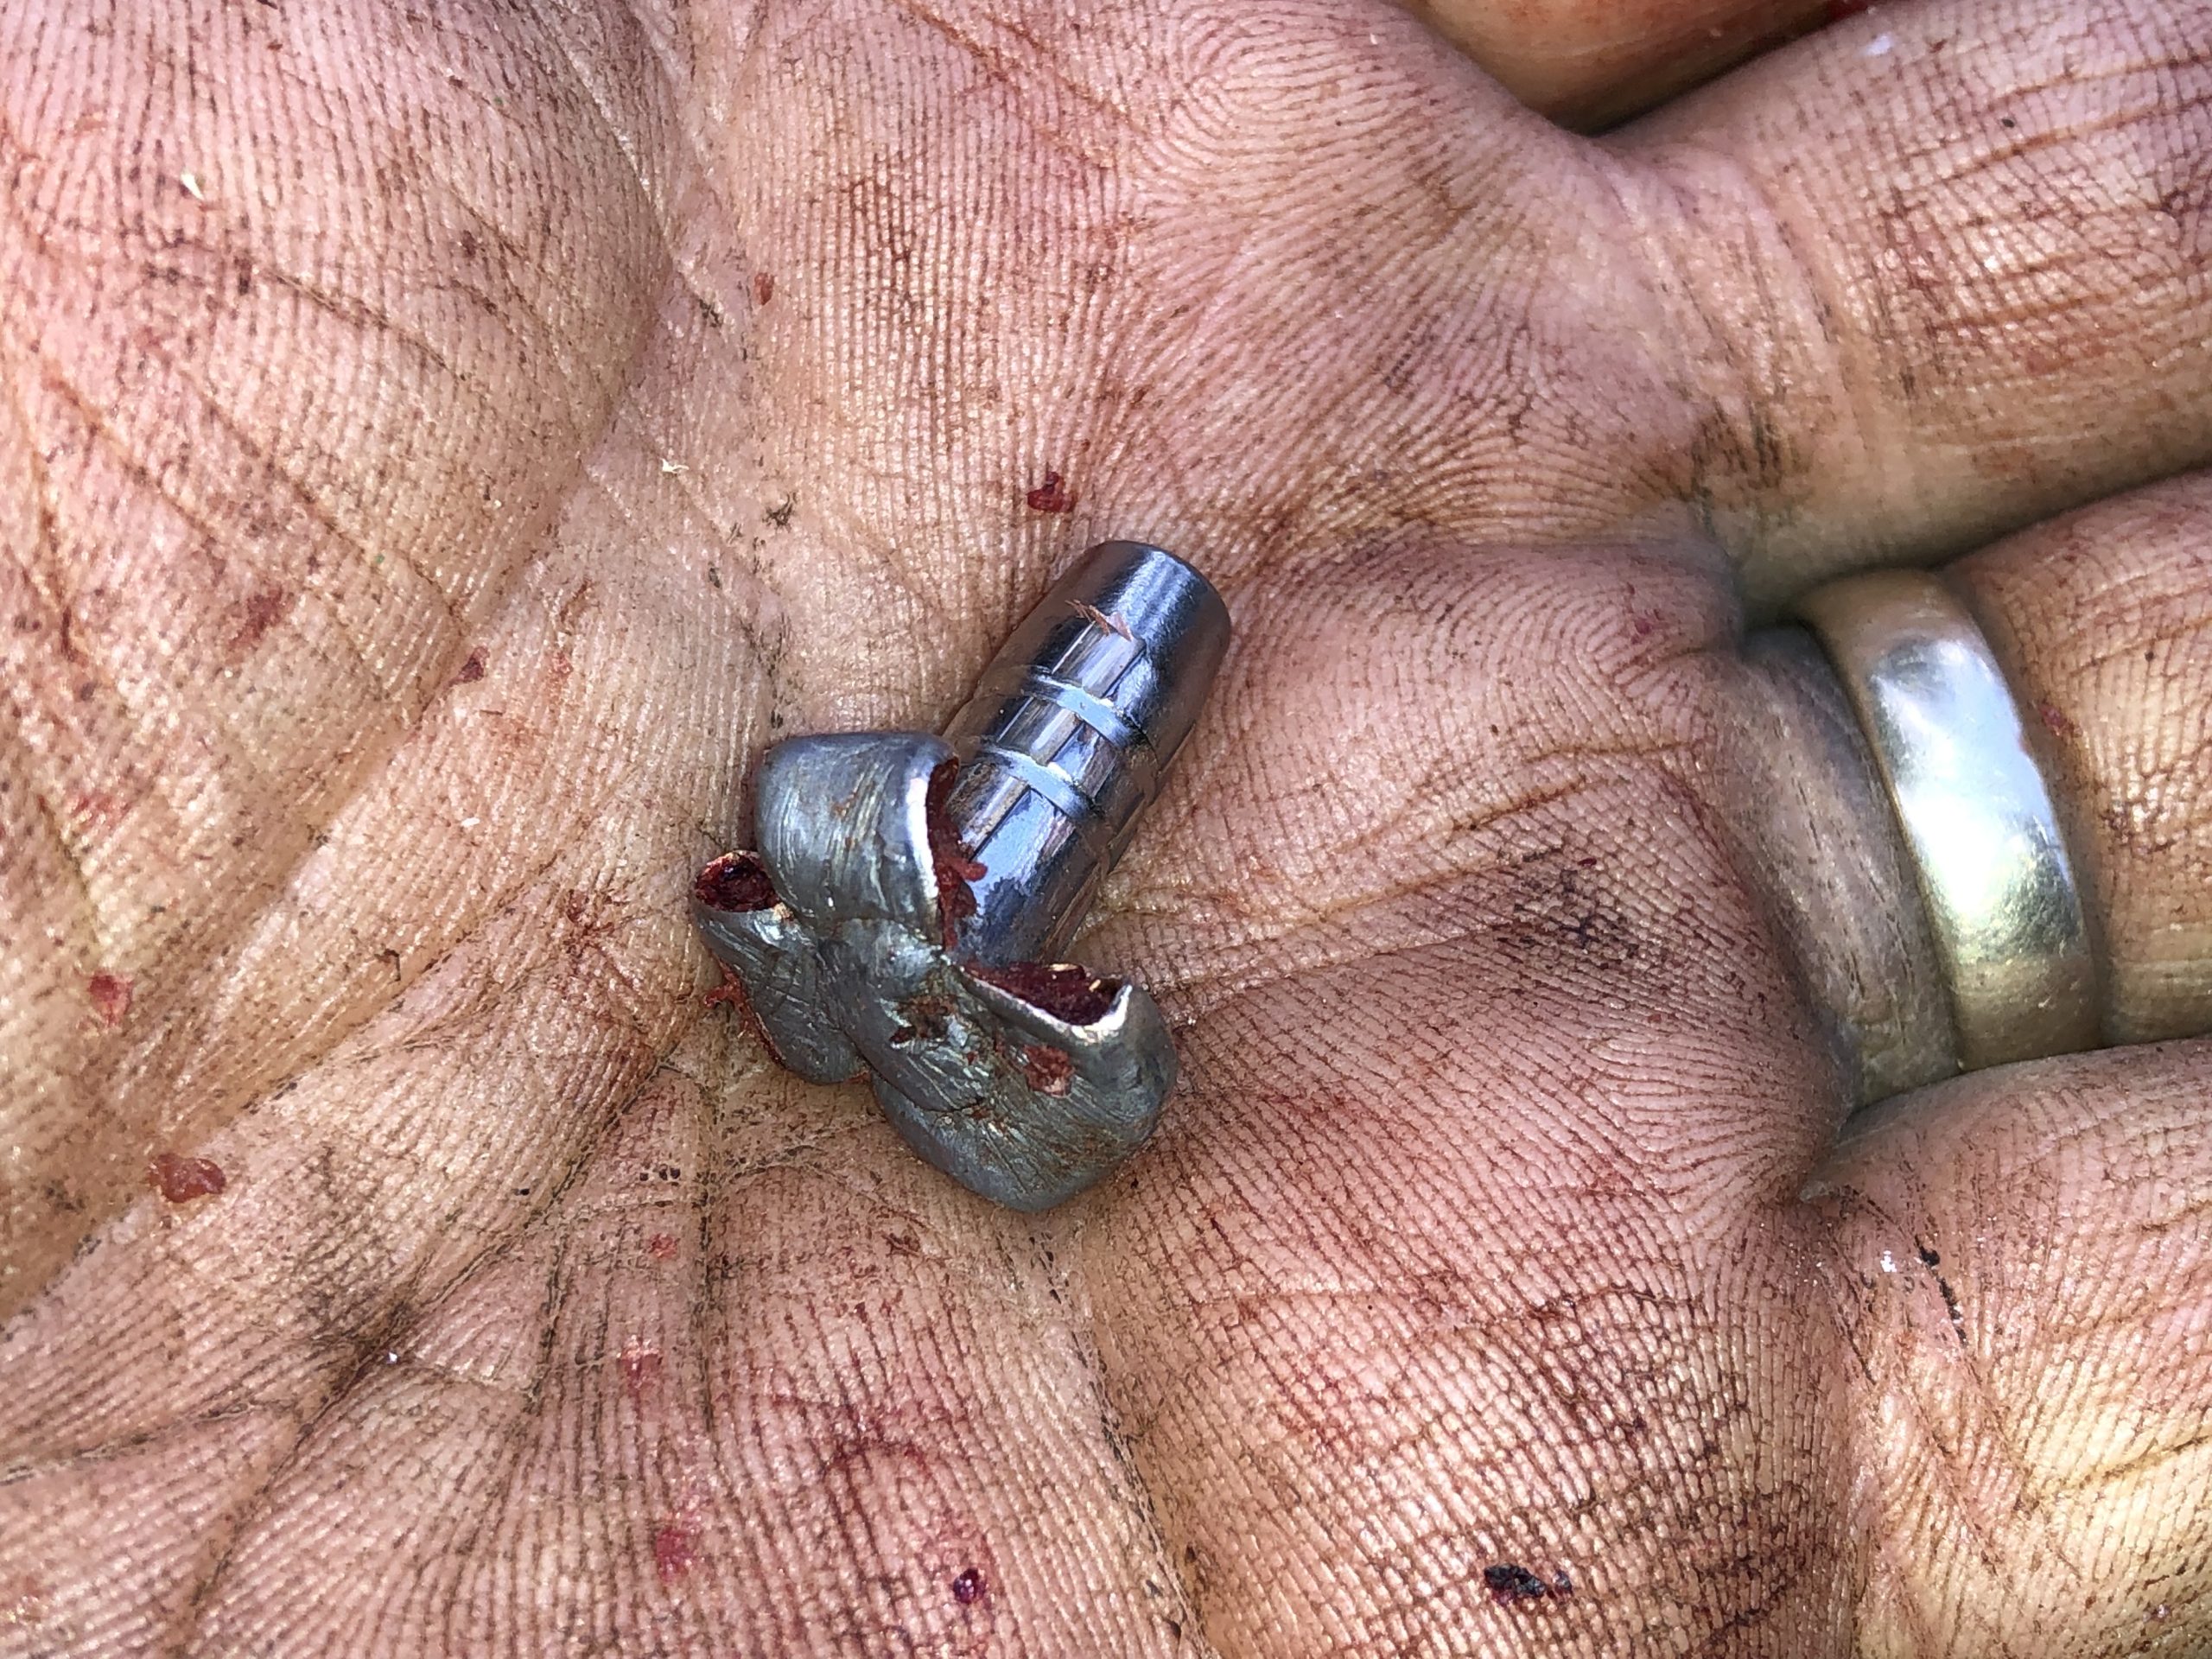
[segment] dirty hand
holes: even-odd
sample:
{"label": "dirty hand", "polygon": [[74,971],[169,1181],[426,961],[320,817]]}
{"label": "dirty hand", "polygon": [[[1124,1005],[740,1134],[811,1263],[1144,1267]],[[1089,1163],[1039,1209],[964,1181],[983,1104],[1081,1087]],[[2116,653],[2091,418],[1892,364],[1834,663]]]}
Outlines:
{"label": "dirty hand", "polygon": [[[2023,529],[1974,566],[2042,676],[2050,728],[2139,884],[2112,931],[2212,955],[2205,709],[2212,701],[2212,11],[2200,0],[1955,0],[1852,17],[1595,142],[1548,124],[1410,16],[1371,4],[534,8],[33,4],[0,17],[6,752],[0,762],[5,1206],[0,1253],[0,1653],[2184,1654],[2212,1632],[2212,1049],[2182,1041],[1969,1076],[1837,1149],[1840,1086],[1747,861],[1738,621],[1844,568],[1943,560]],[[937,722],[1053,569],[1109,534],[1172,545],[1220,582],[1240,633],[1213,707],[1077,954],[1147,981],[1179,1027],[1185,1076],[1156,1141],[1091,1197],[1037,1221],[986,1208],[908,1155],[861,1090],[799,1085],[731,1017],[684,912],[691,872],[741,836],[747,765],[779,733]],[[1611,8],[1529,22],[1621,80],[1556,96],[1596,108],[1729,12],[1681,3],[1639,62]]]}

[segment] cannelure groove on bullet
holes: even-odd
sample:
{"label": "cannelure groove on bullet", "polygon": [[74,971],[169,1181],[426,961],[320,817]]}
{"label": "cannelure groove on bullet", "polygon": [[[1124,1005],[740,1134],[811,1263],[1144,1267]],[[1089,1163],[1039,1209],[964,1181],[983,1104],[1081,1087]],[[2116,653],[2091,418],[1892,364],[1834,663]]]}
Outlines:
{"label": "cannelure groove on bullet", "polygon": [[725,855],[700,874],[694,913],[712,950],[741,981],[753,1019],[779,1060],[817,1082],[870,1076],[879,1104],[912,1148],[976,1192],[1023,1210],[1044,1209],[1095,1183],[1147,1137],[1177,1073],[1165,1020],[1141,987],[1055,961],[1131,837],[1202,709],[1230,639],[1227,607],[1203,575],[1169,551],[1140,543],[1109,542],[1090,549],[1048,591],[995,658],[943,736],[913,732],[828,734],[785,740],[764,755],[755,787],[756,850]]}
{"label": "cannelure groove on bullet", "polygon": [[1087,912],[1099,884],[1121,855],[1205,704],[1230,636],[1226,606],[1204,576],[1173,555],[1141,543],[1111,542],[1096,546],[1059,580],[1001,648],[944,733],[963,765],[948,805],[969,855],[988,872],[972,884],[978,912],[961,933],[965,948],[982,961],[1033,959],[1058,951]]}

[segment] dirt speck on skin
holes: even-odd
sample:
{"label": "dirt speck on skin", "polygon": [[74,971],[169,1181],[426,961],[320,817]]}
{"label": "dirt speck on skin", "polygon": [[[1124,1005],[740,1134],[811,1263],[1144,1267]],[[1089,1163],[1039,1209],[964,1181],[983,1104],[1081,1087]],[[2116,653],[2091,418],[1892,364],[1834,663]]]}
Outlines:
{"label": "dirt speck on skin", "polygon": [[221,1193],[228,1185],[226,1176],[217,1162],[203,1158],[188,1158],[164,1151],[154,1156],[149,1165],[149,1185],[167,1201],[176,1205]]}
{"label": "dirt speck on skin", "polygon": [[473,648],[454,674],[455,683],[467,683],[481,680],[485,677],[486,665],[482,650]]}
{"label": "dirt speck on skin", "polygon": [[1501,1605],[1519,1605],[1548,1600],[1565,1600],[1573,1594],[1572,1580],[1562,1567],[1548,1581],[1518,1563],[1505,1562],[1491,1565],[1484,1570],[1483,1579],[1495,1602]]}
{"label": "dirt speck on skin", "polygon": [[92,975],[87,982],[87,995],[96,1013],[106,1027],[112,1027],[120,1023],[128,1012],[134,996],[131,980],[106,972]]}
{"label": "dirt speck on skin", "polygon": [[951,1589],[954,1599],[961,1606],[972,1605],[985,1595],[987,1587],[983,1576],[978,1569],[971,1567],[963,1570],[951,1580]]}

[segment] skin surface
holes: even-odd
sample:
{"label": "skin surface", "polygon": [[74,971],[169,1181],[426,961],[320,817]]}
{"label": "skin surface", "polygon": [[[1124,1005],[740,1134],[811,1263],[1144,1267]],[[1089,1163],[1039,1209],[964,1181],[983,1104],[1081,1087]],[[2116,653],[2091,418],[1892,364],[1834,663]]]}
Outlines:
{"label": "skin surface", "polygon": [[1595,130],[1644,110],[1807,29],[1867,9],[1866,0],[1408,0],[1410,9],[1477,59],[1530,106],[1577,129]]}
{"label": "skin surface", "polygon": [[[1971,1076],[1855,1121],[1743,843],[1741,625],[1836,570],[1981,552],[1961,569],[2088,814],[2120,1035],[2183,1033],[2212,950],[2212,7],[2148,0],[1888,5],[1771,54],[1599,143],[1547,124],[1412,16],[1377,5],[886,6],[396,8],[22,4],[0,12],[0,1653],[2187,1655],[2212,1620],[2212,1045],[2184,1039]],[[748,765],[780,733],[938,723],[1051,572],[1109,534],[1161,541],[1216,576],[1239,627],[1217,701],[1076,955],[1147,981],[1178,1027],[1185,1077],[1154,1145],[1090,1198],[1036,1220],[987,1209],[906,1155],[861,1090],[799,1084],[723,1008],[683,904],[697,866],[743,838]],[[1678,67],[1662,29],[1609,87]]]}

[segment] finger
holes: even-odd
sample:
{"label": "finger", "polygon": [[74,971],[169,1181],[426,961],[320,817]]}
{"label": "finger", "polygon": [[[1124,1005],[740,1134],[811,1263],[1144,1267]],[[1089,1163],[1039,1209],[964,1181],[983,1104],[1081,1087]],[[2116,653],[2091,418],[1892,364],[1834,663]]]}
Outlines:
{"label": "finger", "polygon": [[1413,9],[1459,45],[1526,104],[1572,127],[1594,129],[1647,108],[1843,10],[1832,0],[1638,0],[1638,3],[1592,5],[1588,0],[1548,0],[1505,7],[1490,0],[1409,0]]}
{"label": "finger", "polygon": [[[1990,641],[2050,791],[2082,901],[2093,964],[2089,1028],[2108,1042],[2141,1041],[2212,1030],[2212,830],[2207,823],[2204,709],[2212,692],[2204,545],[2212,498],[2201,474],[2124,495],[2021,534],[1948,567],[1942,575],[1967,602]],[[1740,774],[1721,790],[1738,817],[1741,845],[1858,1098],[1877,1101],[1955,1071],[1964,1040],[1918,872],[1874,757],[1834,666],[1803,628],[1764,630],[1749,642],[1724,762]]]}
{"label": "finger", "polygon": [[1845,1339],[1832,1386],[1865,1380],[1857,1442],[1879,1548],[1860,1601],[1861,1649],[2060,1656],[2199,1651],[2212,1632],[2212,1576],[2203,1497],[2212,1480],[2212,1047],[2200,1043],[2131,1049],[1974,1075],[1879,1114],[1843,1149],[1811,1193],[1834,1230],[1836,1255],[1822,1267],[1836,1291]]}
{"label": "finger", "polygon": [[1933,559],[2102,495],[2212,459],[2212,289],[2206,278],[2212,197],[2212,12],[2202,1],[2099,0],[2058,13],[2028,0],[1950,0],[1879,9],[1777,53],[1638,124],[1618,140],[1635,198],[1626,243],[1659,264],[1655,337],[1680,341],[1681,375],[1712,407],[1693,491],[1745,563],[1747,587],[1760,603],[1845,566]]}
{"label": "finger", "polygon": [[2112,1041],[2139,1043],[2212,1028],[2212,476],[2201,474],[2127,495],[2024,532],[1958,563],[1952,575],[1974,606],[2043,750],[2102,950],[2105,1032]]}

